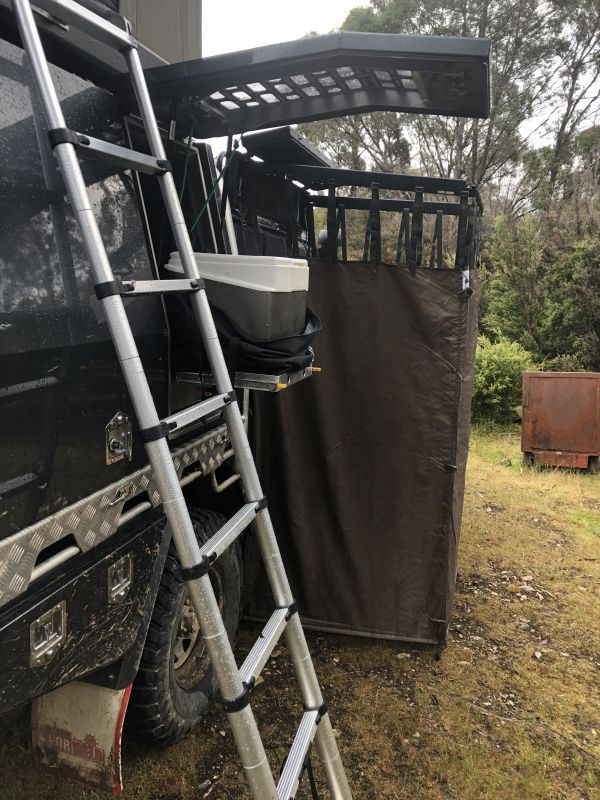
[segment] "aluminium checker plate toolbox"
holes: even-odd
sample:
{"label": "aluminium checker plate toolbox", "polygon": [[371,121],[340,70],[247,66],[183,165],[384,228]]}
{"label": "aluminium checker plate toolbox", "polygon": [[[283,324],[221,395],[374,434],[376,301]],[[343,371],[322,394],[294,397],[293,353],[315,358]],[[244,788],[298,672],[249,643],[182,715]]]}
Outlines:
{"label": "aluminium checker plate toolbox", "polygon": [[[72,534],[80,551],[87,552],[113,535],[125,522],[148,508],[160,506],[161,500],[150,465],[133,473],[5,539],[0,542],[0,607],[26,591],[35,575],[36,561],[42,549]],[[203,477],[215,471],[223,461],[229,442],[226,427],[222,425],[172,451],[172,455],[179,479],[187,483],[194,477]],[[140,505],[122,514],[126,502],[140,495]],[[182,472],[195,465],[196,469],[184,477]]]}

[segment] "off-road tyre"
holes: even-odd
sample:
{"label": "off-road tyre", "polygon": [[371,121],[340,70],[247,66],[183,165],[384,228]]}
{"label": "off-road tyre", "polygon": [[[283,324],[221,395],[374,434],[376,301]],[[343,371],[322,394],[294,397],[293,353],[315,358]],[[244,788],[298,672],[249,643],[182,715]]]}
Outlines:
{"label": "off-road tyre", "polygon": [[[189,624],[190,608],[187,589],[180,579],[178,572],[179,565],[173,544],[167,558],[148,631],[137,677],[134,682],[127,714],[127,729],[134,736],[161,746],[167,746],[183,738],[209,710],[217,695],[217,685],[204,643],[198,634],[195,642],[190,635],[188,653],[184,652],[186,638],[182,635],[184,620]],[[242,567],[240,550],[234,546],[229,548],[212,567],[209,574],[222,612],[226,629],[232,643],[239,623],[242,582]],[[199,543],[203,544],[226,522],[226,518],[212,511],[189,509]],[[176,669],[174,665],[179,653],[180,666]]]}

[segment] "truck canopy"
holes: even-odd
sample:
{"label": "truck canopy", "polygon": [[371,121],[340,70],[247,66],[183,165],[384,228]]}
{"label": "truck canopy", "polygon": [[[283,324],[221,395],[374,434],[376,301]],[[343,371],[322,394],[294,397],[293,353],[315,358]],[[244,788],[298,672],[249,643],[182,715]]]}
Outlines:
{"label": "truck canopy", "polygon": [[[148,69],[146,76],[153,101],[165,117],[175,107],[176,118],[186,135],[192,130],[194,136],[204,138],[264,128],[379,110],[440,115],[486,118],[490,109],[489,69],[491,42],[487,39],[348,32],[337,33]],[[128,92],[124,82],[119,81],[117,91]]]}

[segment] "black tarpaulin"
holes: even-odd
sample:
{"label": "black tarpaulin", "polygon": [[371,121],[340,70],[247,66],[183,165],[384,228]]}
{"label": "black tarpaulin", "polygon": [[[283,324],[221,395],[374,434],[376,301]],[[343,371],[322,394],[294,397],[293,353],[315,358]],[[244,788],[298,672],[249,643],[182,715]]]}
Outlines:
{"label": "black tarpaulin", "polygon": [[[324,630],[434,643],[445,641],[454,588],[464,489],[477,320],[478,280],[472,271],[469,290],[463,290],[464,273],[454,270],[418,268],[413,276],[406,267],[317,261],[311,263],[309,302],[324,324],[314,346],[322,373],[275,396],[256,397],[256,454],[258,467],[294,593],[305,624]],[[264,619],[272,610],[272,600],[257,559],[250,556],[247,569],[247,616]]]}

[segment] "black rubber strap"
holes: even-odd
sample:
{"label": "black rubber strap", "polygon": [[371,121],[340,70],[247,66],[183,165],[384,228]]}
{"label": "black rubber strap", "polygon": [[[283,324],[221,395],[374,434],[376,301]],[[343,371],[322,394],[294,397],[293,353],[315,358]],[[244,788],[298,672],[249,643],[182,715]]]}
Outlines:
{"label": "black rubber strap", "polygon": [[305,207],[306,223],[309,255],[313,258],[317,258],[317,248],[315,235],[314,212],[314,207],[312,203],[307,203]]}
{"label": "black rubber strap", "polygon": [[200,562],[190,567],[179,567],[179,574],[182,581],[187,582],[203,577],[209,572],[211,566],[217,558],[212,554],[209,556],[204,556]]}
{"label": "black rubber strap", "polygon": [[416,274],[417,267],[421,266],[422,260],[423,215],[423,195],[424,191],[422,187],[416,187],[415,194],[415,199],[413,205],[413,214],[410,241],[409,268],[412,274]]}
{"label": "black rubber strap", "polygon": [[442,239],[443,233],[443,212],[439,209],[436,213],[436,219],[431,246],[431,250],[429,264],[429,268],[434,268],[434,266],[439,269],[443,269],[443,243]]}
{"label": "black rubber strap", "polygon": [[435,229],[437,249],[436,255],[437,269],[443,269],[443,211],[438,210],[436,217],[436,224]]}
{"label": "black rubber strap", "polygon": [[169,425],[165,422],[161,422],[156,425],[146,428],[140,429],[140,436],[143,442],[147,443],[156,441],[167,437],[170,431]]}
{"label": "black rubber strap", "polygon": [[465,242],[466,255],[464,267],[468,269],[473,265],[474,259],[473,255],[474,251],[474,228],[475,206],[470,204],[468,212],[467,223],[466,244]]}
{"label": "black rubber strap", "polygon": [[458,270],[465,269],[468,262],[467,232],[469,208],[469,195],[468,191],[462,191],[460,197],[460,204],[458,226],[457,245],[455,267]]}
{"label": "black rubber strap", "polygon": [[341,237],[342,259],[343,261],[347,261],[347,241],[346,228],[345,205],[340,204],[338,208],[338,216],[337,229],[339,230]]}
{"label": "black rubber strap", "polygon": [[371,200],[370,217],[369,223],[370,229],[370,247],[368,256],[371,263],[377,266],[381,261],[381,226],[380,207],[379,184],[373,183],[371,187],[372,196]]}
{"label": "black rubber strap", "polygon": [[334,180],[328,180],[327,211],[327,229],[326,252],[326,257],[329,262],[335,262],[337,259],[337,228],[336,205],[336,186]]}
{"label": "black rubber strap", "polygon": [[68,143],[75,146],[79,144],[79,140],[76,132],[67,128],[57,128],[48,130],[48,137],[53,150],[58,144]]}
{"label": "black rubber strap", "polygon": [[96,296],[99,300],[116,295],[122,295],[127,293],[121,279],[117,277],[114,280],[100,283],[95,285],[94,289]]}
{"label": "black rubber strap", "polygon": [[365,235],[363,253],[363,261],[377,265],[381,260],[381,231],[380,208],[379,187],[379,183],[371,183],[371,201],[369,214],[365,231]]}
{"label": "black rubber strap", "polygon": [[298,610],[296,601],[293,601],[287,608],[286,621],[288,621],[294,614],[298,613]]}
{"label": "black rubber strap", "polygon": [[173,171],[171,163],[168,159],[157,159],[157,166],[162,169],[164,173]]}
{"label": "black rubber strap", "polygon": [[404,208],[402,212],[397,244],[396,257],[395,265],[400,265],[402,261],[403,256],[407,265],[409,260],[410,221],[409,208]]}
{"label": "black rubber strap", "polygon": [[223,706],[227,714],[235,713],[245,708],[250,703],[251,687],[245,684],[244,691],[238,697],[231,700],[222,700]]}
{"label": "black rubber strap", "polygon": [[268,506],[267,498],[263,497],[258,501],[256,503],[256,511],[259,512],[267,508]]}
{"label": "black rubber strap", "polygon": [[312,707],[304,706],[305,712],[318,711],[316,723],[318,725],[322,719],[328,712],[327,704],[324,702],[318,707]]}

